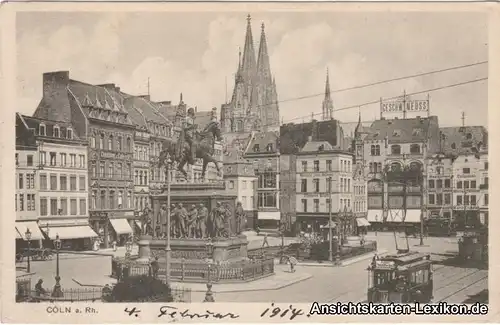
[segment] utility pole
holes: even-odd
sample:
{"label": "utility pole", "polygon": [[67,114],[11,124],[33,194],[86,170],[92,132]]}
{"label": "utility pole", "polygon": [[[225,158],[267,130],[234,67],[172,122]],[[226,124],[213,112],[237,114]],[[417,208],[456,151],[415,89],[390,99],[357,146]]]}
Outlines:
{"label": "utility pole", "polygon": [[462,117],[461,118],[462,122],[462,126],[465,127],[465,112],[462,112]]}
{"label": "utility pole", "polygon": [[148,91],[147,92],[148,96],[150,96],[150,79],[148,76],[147,87]]}
{"label": "utility pole", "polygon": [[332,189],[332,177],[329,177],[328,179],[329,203],[329,261],[333,263],[333,259],[332,242],[333,244],[332,237]]}
{"label": "utility pole", "polygon": [[423,147],[424,153],[424,172],[422,176],[421,182],[422,192],[421,203],[423,208],[421,212],[420,223],[420,241],[419,245],[424,246],[423,236],[424,230],[424,217],[427,212],[428,208],[428,204],[427,177],[428,164],[427,153],[427,146],[425,142]]}

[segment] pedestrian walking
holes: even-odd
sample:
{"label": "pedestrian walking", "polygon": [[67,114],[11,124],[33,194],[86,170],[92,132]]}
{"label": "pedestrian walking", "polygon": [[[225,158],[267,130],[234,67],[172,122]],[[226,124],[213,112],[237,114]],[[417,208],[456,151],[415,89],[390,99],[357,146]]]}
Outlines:
{"label": "pedestrian walking", "polygon": [[268,235],[266,234],[265,233],[263,241],[262,248],[267,247],[269,247],[270,246],[268,242]]}
{"label": "pedestrian walking", "polygon": [[288,261],[290,265],[290,272],[293,273],[295,272],[295,265],[299,264],[298,263],[297,259],[296,258],[292,256],[288,256]]}

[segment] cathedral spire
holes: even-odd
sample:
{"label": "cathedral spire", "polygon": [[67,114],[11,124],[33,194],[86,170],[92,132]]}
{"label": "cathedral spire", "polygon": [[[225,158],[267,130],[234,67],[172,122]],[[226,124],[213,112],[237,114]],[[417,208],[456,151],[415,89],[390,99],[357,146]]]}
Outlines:
{"label": "cathedral spire", "polygon": [[331,98],[330,84],[329,79],[329,71],[327,67],[326,75],[325,92],[325,96],[322,105],[322,116],[323,120],[333,119],[333,102]]}
{"label": "cathedral spire", "polygon": [[250,77],[252,79],[255,75],[255,70],[256,66],[255,53],[252,33],[251,24],[251,17],[249,14],[247,17],[247,26],[243,54],[241,66],[243,76],[246,78]]}
{"label": "cathedral spire", "polygon": [[267,43],[265,32],[265,26],[263,22],[261,28],[261,34],[258,54],[257,65],[257,70],[260,77],[265,81],[272,83],[269,58],[268,52]]}
{"label": "cathedral spire", "polygon": [[358,116],[358,123],[355,129],[354,135],[355,133],[355,138],[357,138],[358,137],[362,127],[361,118],[361,111],[359,107]]}
{"label": "cathedral spire", "polygon": [[329,70],[327,67],[326,74],[325,92],[325,100],[331,99],[330,85],[329,78]]}
{"label": "cathedral spire", "polygon": [[239,52],[238,65],[237,71],[235,77],[235,82],[238,83],[238,82],[242,81],[242,70],[241,53],[241,48],[239,48]]}

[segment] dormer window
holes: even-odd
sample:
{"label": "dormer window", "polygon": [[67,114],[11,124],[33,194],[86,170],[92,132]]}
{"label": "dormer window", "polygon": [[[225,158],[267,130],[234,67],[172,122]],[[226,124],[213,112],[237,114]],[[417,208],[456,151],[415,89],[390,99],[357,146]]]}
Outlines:
{"label": "dormer window", "polygon": [[420,136],[422,132],[422,129],[418,128],[414,128],[416,129],[413,129],[412,135],[415,136]]}
{"label": "dormer window", "polygon": [[269,152],[273,151],[273,146],[270,142],[270,144],[268,144],[266,150],[267,148],[268,153]]}
{"label": "dormer window", "polygon": [[44,124],[40,124],[39,129],[39,135],[44,136],[46,136],[46,126]]}
{"label": "dormer window", "polygon": [[398,137],[401,135],[401,131],[399,130],[394,130],[393,132],[393,136]]}
{"label": "dormer window", "polygon": [[456,144],[454,143],[452,143],[451,146],[452,149],[456,149]]}
{"label": "dormer window", "polygon": [[53,137],[59,138],[60,136],[60,130],[58,126],[54,126],[53,133]]}
{"label": "dormer window", "polygon": [[253,148],[254,153],[255,152],[259,152],[260,150],[259,144],[255,144]]}
{"label": "dormer window", "polygon": [[72,129],[68,129],[67,132],[67,137],[68,139],[72,139],[73,135]]}

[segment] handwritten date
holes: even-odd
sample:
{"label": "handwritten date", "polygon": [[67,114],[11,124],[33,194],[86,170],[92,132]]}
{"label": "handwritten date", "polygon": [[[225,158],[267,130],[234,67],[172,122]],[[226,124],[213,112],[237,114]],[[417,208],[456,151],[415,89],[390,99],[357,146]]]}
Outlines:
{"label": "handwritten date", "polygon": [[277,306],[276,307],[274,303],[271,303],[271,306],[263,311],[260,316],[262,318],[278,318],[282,319],[283,318],[287,318],[291,320],[295,319],[296,317],[305,315],[308,317],[311,315],[307,314],[307,316],[302,309],[298,308],[294,308],[291,304],[286,308],[281,308]]}

